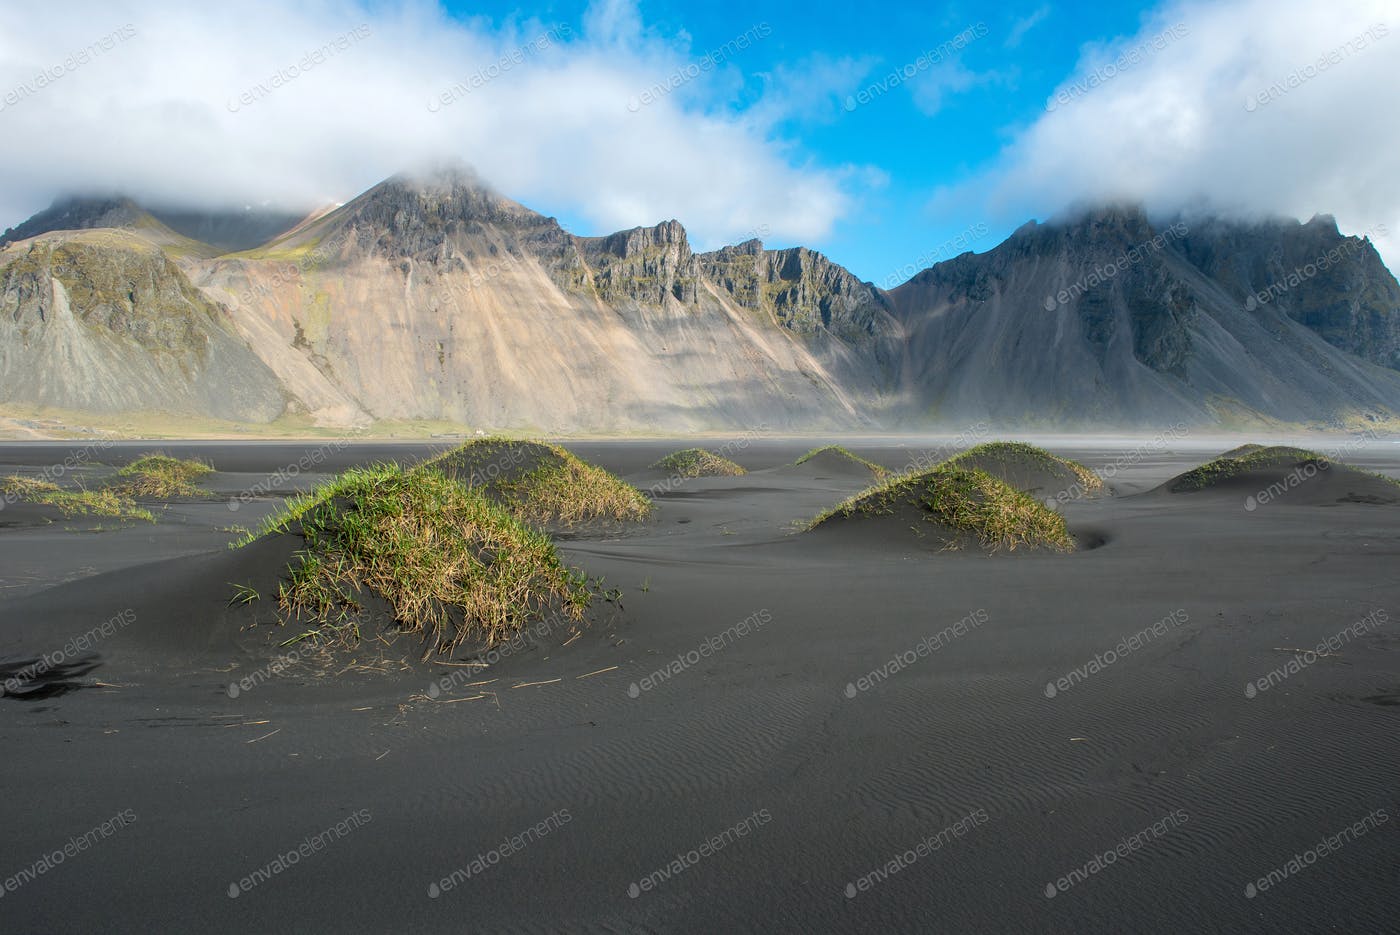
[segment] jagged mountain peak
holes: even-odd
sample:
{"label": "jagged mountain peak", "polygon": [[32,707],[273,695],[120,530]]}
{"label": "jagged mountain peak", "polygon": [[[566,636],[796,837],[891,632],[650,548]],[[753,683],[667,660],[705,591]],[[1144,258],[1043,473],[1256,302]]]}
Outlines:
{"label": "jagged mountain peak", "polygon": [[578,238],[580,242],[592,247],[597,251],[626,260],[656,250],[670,250],[676,254],[678,261],[684,261],[692,255],[686,230],[678,220],[671,219],[650,227],[638,227],[595,238]]}
{"label": "jagged mountain peak", "polygon": [[341,208],[338,213],[371,216],[390,224],[411,223],[415,220],[504,222],[541,219],[541,215],[504,196],[487,184],[469,166],[453,165],[422,172],[400,173],[382,182]]}

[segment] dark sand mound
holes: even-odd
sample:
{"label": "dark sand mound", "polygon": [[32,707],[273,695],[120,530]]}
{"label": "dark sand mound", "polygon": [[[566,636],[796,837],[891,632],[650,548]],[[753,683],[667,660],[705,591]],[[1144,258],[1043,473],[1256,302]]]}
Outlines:
{"label": "dark sand mound", "polygon": [[736,463],[713,452],[699,448],[690,448],[672,453],[651,465],[651,469],[665,472],[670,475],[686,478],[725,476],[741,476],[747,473],[746,469]]}
{"label": "dark sand mound", "polygon": [[489,438],[470,442],[425,462],[423,466],[432,468],[447,477],[468,486],[491,488],[520,481],[524,477],[542,468],[554,468],[564,464],[565,456],[553,446],[536,442],[494,438]]}
{"label": "dark sand mound", "polygon": [[982,471],[1017,489],[1043,500],[1054,498],[1075,498],[1096,493],[1104,489],[1101,479],[1081,463],[1059,457],[1037,447],[1017,442],[993,442],[979,445],[949,459],[945,464],[952,467]]}
{"label": "dark sand mound", "polygon": [[[268,521],[260,538],[299,537],[304,543],[276,591],[277,603],[288,621],[310,626],[318,638],[355,644],[376,632],[365,627],[422,635],[429,643],[427,654],[452,652],[463,644],[483,639],[488,643],[510,637],[535,620],[560,609],[579,620],[592,597],[584,575],[564,566],[548,536],[522,523],[512,511],[488,498],[481,487],[462,484],[424,466],[406,471],[394,464],[349,470]],[[250,591],[239,585],[232,600],[240,602]]]}
{"label": "dark sand mound", "polygon": [[[240,550],[221,549],[203,554],[151,562],[66,583],[5,603],[0,609],[0,656],[13,661],[36,655],[55,659],[54,652],[67,649],[96,653],[89,661],[105,666],[115,658],[144,670],[155,659],[167,664],[195,663],[198,659],[220,664],[239,657],[262,659],[276,655],[278,643],[294,637],[298,631],[283,627],[276,606],[276,589],[304,542],[299,535],[268,536]],[[235,583],[254,589],[259,599],[242,604],[231,602]],[[55,667],[55,679],[72,681],[77,676],[74,671]],[[73,662],[87,657],[64,652],[62,662]]]}
{"label": "dark sand mound", "polygon": [[147,452],[117,471],[117,480],[112,489],[118,494],[138,500],[168,502],[173,500],[206,498],[211,494],[195,485],[195,481],[214,473],[213,466],[201,460],[176,458],[163,452]]}
{"label": "dark sand mound", "polygon": [[862,479],[866,481],[887,475],[888,469],[858,456],[844,447],[832,445],[811,450],[796,460],[789,469],[808,476]]}
{"label": "dark sand mound", "polygon": [[899,478],[864,491],[814,520],[807,529],[829,535],[848,535],[888,542],[915,540],[929,548],[979,548],[989,552],[1029,549],[1073,550],[1074,543],[1061,516],[1025,493],[984,472],[944,465],[923,473]]}
{"label": "dark sand mound", "polygon": [[477,488],[527,522],[553,529],[571,529],[581,524],[629,522],[645,518],[651,510],[650,502],[641,492],[605,470],[584,461],[561,447],[535,442],[491,438],[471,442],[422,464],[420,469],[431,470],[466,487]]}
{"label": "dark sand mound", "polygon": [[1244,499],[1246,509],[1252,510],[1268,503],[1279,502],[1294,505],[1330,505],[1339,503],[1400,504],[1400,483],[1346,465],[1309,450],[1282,446],[1256,447],[1238,456],[1223,456],[1174,478],[1155,491],[1171,494],[1213,495]]}

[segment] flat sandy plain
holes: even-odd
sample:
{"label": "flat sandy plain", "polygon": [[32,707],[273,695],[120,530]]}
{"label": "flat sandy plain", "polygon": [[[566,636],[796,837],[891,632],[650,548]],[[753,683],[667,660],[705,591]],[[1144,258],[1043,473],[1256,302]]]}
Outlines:
{"label": "flat sandy plain", "polygon": [[[786,467],[813,442],[760,440],[729,451],[752,474],[674,483],[645,466],[685,442],[585,442],[568,447],[658,493],[655,519],[636,529],[562,541],[567,560],[624,592],[620,605],[601,602],[583,629],[551,625],[486,669],[418,664],[416,646],[375,644],[330,658],[278,644],[271,600],[231,609],[232,584],[287,556],[227,549],[231,524],[254,525],[290,492],[354,462],[419,459],[445,445],[375,445],[321,450],[317,469],[273,485],[268,476],[307,457],[319,443],[161,443],[164,451],[211,460],[210,501],[170,504],[152,525],[35,524],[16,503],[0,513],[0,655],[9,667],[60,654],[50,695],[0,698],[4,843],[0,850],[0,932],[1384,932],[1400,927],[1400,505],[1270,503],[1248,511],[1240,494],[1162,495],[1154,487],[1245,439],[1184,439],[1161,448],[1144,439],[1038,439],[1054,452],[1112,472],[1110,496],[1065,505],[1069,527],[1087,547],[1073,554],[933,552],[901,539],[794,533],[796,525],[866,485],[860,474]],[[61,463],[77,443],[0,445],[0,474]],[[850,442],[860,454],[896,469],[939,447],[929,439]],[[1400,446],[1385,440],[1344,456],[1352,464],[1400,478]],[[113,466],[152,446],[120,444],[91,456]],[[1367,619],[1323,655],[1295,658]],[[97,628],[86,656],[64,650]]]}

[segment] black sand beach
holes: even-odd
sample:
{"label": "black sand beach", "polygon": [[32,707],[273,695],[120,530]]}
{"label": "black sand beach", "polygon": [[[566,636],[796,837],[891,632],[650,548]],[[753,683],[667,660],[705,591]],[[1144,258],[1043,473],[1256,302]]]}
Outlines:
{"label": "black sand beach", "polygon": [[[272,598],[230,607],[235,584],[276,573],[291,556],[285,542],[228,550],[234,524],[252,528],[288,495],[354,463],[419,460],[448,445],[160,444],[164,451],[211,461],[210,498],[169,505],[153,524],[50,519],[17,502],[0,511],[0,677],[25,690],[0,697],[5,834],[0,865],[0,932],[1323,932],[1395,932],[1400,916],[1400,785],[1400,506],[1304,496],[1306,481],[1247,509],[1248,490],[1172,495],[1161,485],[1244,440],[1184,438],[1159,447],[1144,439],[1036,440],[1106,475],[1107,492],[1060,506],[1080,546],[1074,553],[930,551],[902,538],[799,533],[804,522],[871,483],[867,472],[790,464],[816,442],[759,440],[723,451],[750,474],[678,481],[646,466],[694,441],[567,442],[567,448],[653,492],[659,509],[642,525],[561,538],[565,560],[624,592],[619,602],[598,602],[584,627],[547,623],[485,668],[420,664],[417,644],[365,642],[354,652],[316,653],[276,626]],[[894,470],[956,452],[925,439],[837,440]],[[71,458],[78,443],[0,444],[0,474],[35,473]],[[1380,441],[1341,456],[1355,466],[1400,478],[1400,446]],[[115,466],[155,446],[120,443],[82,460]],[[76,468],[95,481],[109,467]]]}

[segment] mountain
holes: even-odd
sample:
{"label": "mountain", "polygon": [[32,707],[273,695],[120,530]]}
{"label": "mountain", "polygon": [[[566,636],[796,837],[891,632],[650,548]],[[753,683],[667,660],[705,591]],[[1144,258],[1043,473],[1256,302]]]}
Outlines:
{"label": "mountain", "polygon": [[141,232],[151,239],[169,245],[179,244],[189,251],[211,256],[223,253],[254,248],[292,229],[306,218],[306,214],[260,209],[224,210],[194,210],[183,208],[145,208],[123,195],[73,196],[57,199],[52,205],[0,236],[0,249],[11,243],[55,232],[98,229],[121,229]]}
{"label": "mountain", "polygon": [[194,287],[176,263],[159,246],[125,229],[86,230],[23,242],[0,253],[0,401],[100,413],[159,412],[249,422],[268,422],[282,415],[289,403],[276,376],[227,322],[225,313]]}
{"label": "mountain", "polygon": [[1243,222],[1208,217],[1151,218],[1136,205],[1105,206],[1022,227],[997,248],[940,263],[887,293],[806,247],[770,250],[755,240],[705,253],[694,253],[683,225],[674,220],[599,237],[582,237],[490,188],[469,169],[393,177],[336,209],[298,219],[269,212],[152,212],[125,198],[64,199],[0,238],[0,404],[108,412],[155,412],[244,423],[359,425],[378,420],[436,420],[473,427],[551,432],[676,432],[759,429],[786,431],[917,429],[979,422],[1052,428],[1238,424],[1386,425],[1400,420],[1400,288],[1367,239],[1344,237],[1331,220]]}
{"label": "mountain", "polygon": [[[1045,224],[1028,223],[987,254],[964,254],[921,273],[889,294],[909,344],[904,379],[919,417],[956,422],[980,417],[1013,424],[1121,426],[1249,421],[1316,422],[1335,426],[1392,420],[1400,409],[1400,373],[1393,369],[1395,329],[1400,323],[1400,292],[1368,242],[1340,236],[1334,224],[1282,222],[1255,224],[1181,218],[1153,221],[1137,206],[1110,206]],[[1319,272],[1280,293],[1277,284],[1330,252],[1337,258],[1325,276]],[[1284,297],[1260,303],[1271,287]]]}
{"label": "mountain", "polygon": [[1211,218],[1192,224],[1192,233],[1182,243],[1188,261],[1236,295],[1243,293],[1249,310],[1269,304],[1312,330],[1333,346],[1389,369],[1400,369],[1400,287],[1368,239],[1342,236],[1331,216],[1318,216],[1303,225],[1293,220],[1246,224]]}
{"label": "mountain", "polygon": [[[314,222],[259,249],[194,266],[194,284],[229,309],[232,322],[307,409],[321,420],[343,419],[350,407],[366,419],[438,419],[474,425],[548,430],[645,431],[769,426],[788,429],[874,426],[894,382],[894,370],[866,364],[864,340],[825,331],[778,328],[762,305],[750,307],[707,276],[703,258],[692,251],[684,227],[674,221],[600,237],[583,237],[487,188],[470,172],[446,171],[423,178],[396,176]],[[884,312],[883,330],[898,333],[898,325]],[[813,281],[813,294],[831,290]]]}

